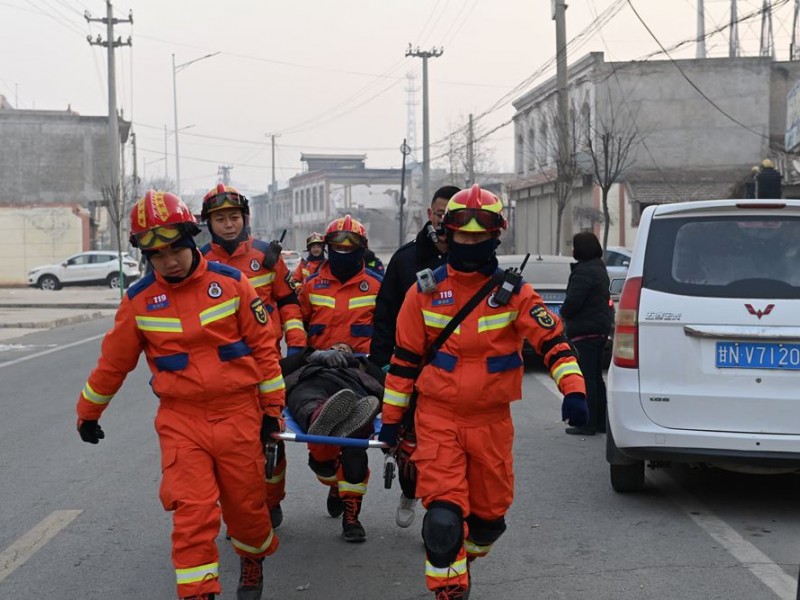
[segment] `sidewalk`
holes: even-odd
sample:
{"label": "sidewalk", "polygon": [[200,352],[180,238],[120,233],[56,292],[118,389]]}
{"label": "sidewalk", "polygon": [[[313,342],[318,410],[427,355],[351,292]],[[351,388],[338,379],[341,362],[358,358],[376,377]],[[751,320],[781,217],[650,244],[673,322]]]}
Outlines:
{"label": "sidewalk", "polygon": [[25,335],[34,331],[48,329],[77,323],[113,315],[118,307],[120,300],[120,291],[104,287],[75,287],[52,291],[45,291],[35,288],[0,288],[0,340],[6,340]]}

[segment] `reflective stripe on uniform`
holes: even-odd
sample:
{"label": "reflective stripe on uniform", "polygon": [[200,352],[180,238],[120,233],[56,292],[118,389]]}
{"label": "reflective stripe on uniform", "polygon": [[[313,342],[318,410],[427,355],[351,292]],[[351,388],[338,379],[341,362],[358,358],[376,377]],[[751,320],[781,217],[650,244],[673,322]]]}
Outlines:
{"label": "reflective stripe on uniform", "polygon": [[435,567],[429,562],[426,559],[426,576],[437,579],[449,579],[457,576],[461,576],[467,573],[467,558],[462,558],[446,567],[439,568]]}
{"label": "reflective stripe on uniform", "polygon": [[367,491],[367,484],[363,482],[361,483],[352,483],[342,480],[338,480],[338,487],[340,495],[345,492],[352,494],[365,495]]}
{"label": "reflective stripe on uniform", "polygon": [[138,316],[135,317],[137,328],[143,331],[166,332],[181,333],[183,332],[180,318],[165,318]]}
{"label": "reflective stripe on uniform", "polygon": [[[432,311],[424,310],[423,308],[422,312],[425,325],[436,328],[443,329],[450,321],[452,317],[448,315],[443,315]],[[460,325],[455,328],[453,333],[458,334],[460,333]]]}
{"label": "reflective stripe on uniform", "polygon": [[336,483],[337,481],[337,477],[335,474],[330,476],[324,476],[317,474],[316,475],[316,476],[320,482],[325,483]]}
{"label": "reflective stripe on uniform", "polygon": [[581,375],[582,373],[577,362],[574,360],[567,361],[560,364],[551,371],[551,376],[554,381],[558,385],[563,377],[574,374]]}
{"label": "reflective stripe on uniform", "polygon": [[265,274],[256,276],[249,278],[250,283],[256,288],[271,284],[275,278],[275,272]]}
{"label": "reflective stripe on uniform", "polygon": [[278,474],[273,477],[269,478],[265,478],[265,482],[272,484],[276,484],[284,480],[286,471],[285,470]]}
{"label": "reflective stripe on uniform", "polygon": [[189,568],[176,569],[176,574],[177,584],[190,584],[204,581],[210,578],[214,579],[218,579],[219,573],[219,563],[216,562]]}
{"label": "reflective stripe on uniform", "polygon": [[317,306],[321,306],[330,308],[335,309],[335,298],[331,296],[322,295],[318,294],[309,294],[309,299],[311,304]]}
{"label": "reflective stripe on uniform", "polygon": [[367,295],[369,296],[354,297],[349,300],[348,307],[349,309],[353,309],[372,306],[376,306],[376,301],[377,295]]}
{"label": "reflective stripe on uniform", "polygon": [[270,530],[270,534],[264,543],[259,547],[255,547],[249,546],[231,537],[231,541],[234,547],[250,554],[258,555],[264,553],[270,546],[273,540],[274,536],[274,530]]}
{"label": "reflective stripe on uniform", "polygon": [[294,318],[291,318],[284,322],[283,327],[285,332],[290,331],[288,330],[295,329],[304,330],[304,328],[302,320]]}
{"label": "reflective stripe on uniform", "polygon": [[409,406],[411,394],[398,392],[386,387],[384,390],[383,403],[403,408],[407,408]]}
{"label": "reflective stripe on uniform", "polygon": [[83,396],[89,401],[95,404],[101,405],[106,404],[113,398],[113,394],[109,395],[105,395],[97,393],[87,382],[83,390]]}
{"label": "reflective stripe on uniform", "polygon": [[495,330],[504,328],[512,324],[518,315],[518,311],[510,311],[489,316],[482,317],[478,319],[478,329],[479,333],[491,330]]}
{"label": "reflective stripe on uniform", "polygon": [[491,549],[493,544],[484,545],[482,546],[477,544],[473,542],[466,538],[464,544],[466,552],[470,555],[477,556],[485,556]]}
{"label": "reflective stripe on uniform", "polygon": [[200,321],[202,326],[206,326],[213,322],[235,314],[239,310],[240,297],[236,297],[200,312]]}
{"label": "reflective stripe on uniform", "polygon": [[278,375],[277,377],[267,380],[265,380],[259,383],[259,393],[268,393],[276,391],[281,389],[285,389],[285,384],[282,375]]}

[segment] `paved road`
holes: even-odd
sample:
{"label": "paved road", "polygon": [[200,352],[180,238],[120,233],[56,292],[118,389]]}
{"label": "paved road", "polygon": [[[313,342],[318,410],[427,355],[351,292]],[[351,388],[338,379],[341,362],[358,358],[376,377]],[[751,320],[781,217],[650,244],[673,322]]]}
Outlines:
{"label": "paved road", "polygon": [[[662,472],[651,474],[645,493],[629,496],[614,494],[608,482],[603,436],[584,438],[564,435],[559,418],[559,400],[541,372],[525,375],[525,399],[514,406],[516,429],[515,458],[517,499],[508,516],[509,529],[488,558],[475,563],[473,599],[565,599],[794,600],[800,531],[797,503],[800,481],[796,476],[756,477],[706,470]],[[75,431],[74,402],[97,356],[101,335],[111,324],[110,317],[24,336],[20,344],[0,353],[0,508],[0,597],[18,600],[77,598],[85,600],[175,597],[169,543],[170,519],[158,503],[159,457],[152,422],[157,403],[146,387],[149,376],[143,363],[132,373],[102,420],[108,437],[96,447],[81,443]],[[418,521],[408,530],[393,525],[398,489],[382,489],[380,451],[371,455],[373,478],[363,513],[369,541],[356,547],[339,540],[340,523],[325,514],[325,492],[307,469],[305,447],[290,443],[288,489],[280,551],[267,561],[267,600],[369,599],[406,600],[429,598],[422,579],[423,554]],[[233,599],[239,567],[233,553],[221,537],[223,600]]]}

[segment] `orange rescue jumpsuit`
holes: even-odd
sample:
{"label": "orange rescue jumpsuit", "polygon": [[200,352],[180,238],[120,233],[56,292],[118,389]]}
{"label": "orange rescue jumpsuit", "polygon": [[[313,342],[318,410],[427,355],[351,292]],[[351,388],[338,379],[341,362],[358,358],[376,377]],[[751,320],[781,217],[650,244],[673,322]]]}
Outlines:
{"label": "orange rescue jumpsuit", "polygon": [[[364,267],[343,284],[332,273],[328,262],[324,261],[316,272],[308,277],[298,293],[303,318],[308,327],[309,345],[317,349],[326,349],[338,342],[344,342],[351,346],[354,352],[364,355],[368,353],[372,334],[372,324],[377,296],[382,278]],[[355,482],[345,480],[343,465],[340,459],[341,447],[333,445],[309,444],[310,455],[319,463],[337,463],[335,475],[328,476],[317,472],[318,479],[326,486],[338,485],[340,497],[362,497],[366,493],[369,476],[368,467],[363,481]]]}
{"label": "orange rescue jumpsuit", "polygon": [[562,394],[585,391],[584,380],[559,319],[547,310],[541,298],[527,282],[518,287],[508,305],[497,305],[492,292],[455,329],[428,367],[417,373],[428,350],[448,322],[488,280],[486,274],[458,272],[446,264],[435,271],[436,290],[425,295],[416,284],[409,289],[398,316],[396,346],[386,381],[382,416],[384,423],[400,423],[416,384],[417,394],[415,418],[417,446],[412,458],[418,469],[417,492],[426,507],[439,500],[459,507],[465,520],[464,542],[455,560],[446,568],[437,568],[426,560],[426,581],[431,591],[450,585],[468,585],[467,559],[486,555],[506,526],[503,519],[513,500],[513,426],[509,403],[522,397],[523,363],[520,350],[525,337],[540,354]]}
{"label": "orange rescue jumpsuit", "polygon": [[[269,243],[251,238],[239,244],[232,255],[218,244],[212,242],[204,246],[201,251],[209,261],[215,261],[232,266],[241,271],[252,283],[270,315],[277,339],[277,348],[284,331],[288,347],[305,347],[307,342],[296,294],[289,283],[290,274],[281,256],[271,270],[263,266],[265,254],[269,249]],[[277,445],[278,459],[271,477],[266,479],[267,501],[270,509],[276,508],[285,497],[286,475],[287,465],[284,442],[280,441]]]}
{"label": "orange rescue jumpsuit", "polygon": [[97,421],[144,351],[151,372],[153,389],[160,401],[155,423],[161,447],[162,479],[159,496],[166,511],[173,511],[172,557],[176,573],[178,597],[220,592],[218,551],[215,540],[220,528],[220,508],[237,554],[257,558],[274,553],[279,541],[272,529],[264,493],[264,457],[260,437],[262,414],[279,417],[283,408],[285,389],[275,349],[275,338],[266,309],[250,283],[236,269],[199,259],[195,272],[179,284],[170,284],[154,271],[128,289],[116,315],[114,326],[105,336],[99,360],[77,401],[78,418]]}
{"label": "orange rescue jumpsuit", "polygon": [[292,275],[292,281],[294,281],[296,286],[302,285],[309,276],[316,273],[323,261],[323,260],[312,261],[307,258],[302,258]]}

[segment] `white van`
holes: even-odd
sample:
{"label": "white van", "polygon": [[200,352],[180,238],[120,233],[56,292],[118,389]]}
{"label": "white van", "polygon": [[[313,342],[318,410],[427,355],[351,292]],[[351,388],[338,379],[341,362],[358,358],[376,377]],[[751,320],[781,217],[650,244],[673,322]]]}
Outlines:
{"label": "white van", "polygon": [[651,206],[644,211],[617,313],[612,365],[609,371],[607,452],[612,486],[618,492],[637,491],[643,488],[645,462],[655,467],[670,462],[702,464],[750,472],[782,472],[800,470],[800,200],[720,200]]}

